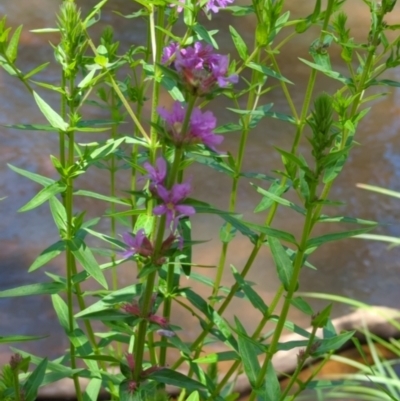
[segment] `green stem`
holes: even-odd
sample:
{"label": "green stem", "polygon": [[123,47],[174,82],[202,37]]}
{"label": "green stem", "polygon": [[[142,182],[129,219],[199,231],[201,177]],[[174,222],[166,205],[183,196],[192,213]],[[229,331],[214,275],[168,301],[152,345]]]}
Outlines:
{"label": "green stem", "polygon": [[147,276],[146,286],[143,301],[141,307],[141,311],[143,319],[139,324],[136,341],[135,340],[134,354],[135,360],[134,381],[139,382],[140,375],[142,371],[143,357],[145,348],[147,328],[148,323],[146,319],[151,310],[152,305],[152,301],[153,291],[157,274],[155,270]]}
{"label": "green stem", "polygon": [[15,397],[15,401],[22,401],[21,398],[21,394],[19,380],[19,376],[18,369],[13,369],[13,380]]}
{"label": "green stem", "polygon": [[[242,130],[235,169],[235,174],[233,178],[229,204],[229,212],[234,212],[236,208],[238,188],[240,177],[240,173],[242,169],[245,151],[248,137],[250,131],[251,117],[251,113],[247,116],[242,118],[243,130]],[[227,242],[223,242],[214,282],[210,304],[212,307],[216,302],[225,266],[229,243]],[[258,87],[258,92],[254,91],[250,91],[246,109],[255,109],[259,99],[259,91],[262,87]],[[255,83],[259,74],[257,71],[253,70],[252,73],[251,86]],[[226,224],[225,230],[228,234],[231,229],[231,224]],[[260,51],[256,55],[258,62],[260,58]],[[259,50],[255,43],[255,49]]]}
{"label": "green stem", "polygon": [[[255,384],[254,388],[260,388],[264,380],[268,366],[273,356],[276,352],[279,340],[282,334],[285,322],[286,322],[292,299],[297,287],[301,268],[303,264],[307,241],[309,237],[312,224],[313,210],[313,206],[310,204],[306,217],[300,244],[293,266],[293,271],[285,299],[273,337],[266,353],[266,357],[261,368]],[[253,401],[257,395],[253,389],[248,401]]]}

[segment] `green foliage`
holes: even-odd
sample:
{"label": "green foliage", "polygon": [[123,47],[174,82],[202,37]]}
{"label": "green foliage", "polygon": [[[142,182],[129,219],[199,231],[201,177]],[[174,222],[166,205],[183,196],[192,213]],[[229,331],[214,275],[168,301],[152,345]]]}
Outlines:
{"label": "green foliage", "polygon": [[[58,137],[59,153],[49,156],[53,170],[50,178],[10,165],[10,169],[43,187],[18,211],[27,212],[47,204],[58,232],[29,266],[29,273],[43,267],[56,258],[64,258],[64,276],[46,272],[49,280],[0,291],[0,298],[39,295],[49,298],[69,344],[65,354],[52,361],[22,351],[3,367],[0,379],[0,399],[10,401],[35,401],[40,387],[65,378],[73,379],[78,401],[94,401],[105,388],[111,401],[167,400],[166,386],[178,387],[180,400],[236,400],[235,381],[242,371],[252,388],[249,400],[284,401],[297,381],[300,390],[289,397],[294,400],[306,388],[318,389],[333,384],[311,379],[301,384],[298,377],[307,357],[327,358],[353,336],[353,332],[336,333],[331,322],[331,304],[317,315],[298,291],[303,266],[312,267],[312,253],[329,242],[367,235],[377,224],[364,218],[334,215],[332,209],[341,203],[329,199],[331,188],[342,171],[354,145],[359,124],[371,109],[366,105],[384,94],[368,93],[373,86],[397,87],[400,83],[380,76],[400,64],[400,38],[390,39],[386,32],[399,30],[400,26],[385,24],[384,17],[394,10],[396,0],[364,1],[371,14],[370,34],[359,43],[355,41],[341,0],[315,1],[312,13],[293,19],[284,0],[254,0],[248,5],[230,4],[219,12],[232,14],[232,20],[253,15],[255,23],[251,43],[240,22],[229,25],[229,32],[238,57],[218,54],[220,33],[213,17],[215,1],[137,0],[134,13],[114,9],[116,16],[146,23],[144,44],[129,43],[127,48],[114,39],[119,35],[117,23],[93,37],[91,28],[109,12],[102,0],[83,16],[75,1],[62,1],[55,28],[37,29],[34,33],[54,32],[59,40],[52,45],[60,73],[60,83],[40,82],[32,80],[50,64],[46,61],[26,72],[20,62],[19,42],[23,27],[9,28],[5,17],[0,21],[0,65],[8,74],[21,81],[46,124],[27,123],[7,125],[12,129],[41,131]],[[248,139],[254,127],[269,133],[271,118],[280,120],[293,142],[280,148],[274,145],[266,147],[265,160],[274,150],[281,161],[272,171],[247,171]],[[279,54],[286,51],[285,43],[307,31],[314,32],[308,55],[298,60],[310,69],[302,106],[293,100],[296,80],[281,71]],[[213,185],[211,173],[223,174],[232,187],[226,209],[189,197],[188,168],[197,163],[206,185]],[[281,390],[273,360],[277,352],[299,347],[305,347],[286,389]],[[266,248],[271,258],[263,260],[264,269],[275,269],[280,285],[268,306],[264,296],[266,288],[262,280],[252,283],[246,278],[254,263],[262,258]],[[221,244],[217,265],[199,265],[194,246],[210,240]],[[233,298],[247,309],[261,315],[252,334],[237,317],[227,314]],[[237,204],[243,185],[260,196],[258,204],[251,207],[261,218],[255,220]],[[196,223],[205,215],[220,218],[221,226],[218,238],[196,231]],[[197,338],[187,342],[187,333],[174,324],[174,315],[183,309],[191,315]],[[97,168],[108,178],[109,186],[95,190],[85,182],[85,173]],[[301,221],[301,230],[281,228],[275,216],[281,208]],[[226,109],[232,121],[216,124],[211,110],[223,96],[230,105]],[[288,314],[293,307],[312,320],[310,332],[288,321]],[[94,217],[76,205],[80,196],[104,206],[100,215]],[[335,81],[337,89],[332,93],[316,93],[315,86],[319,74]],[[239,148],[225,154],[219,143],[231,134],[238,138]],[[119,289],[119,271],[124,263],[132,270],[132,282]],[[350,225],[340,230],[315,233],[316,225],[327,222]],[[270,91],[280,91],[287,104],[283,107],[263,100]],[[167,93],[175,102],[172,115],[158,107]],[[36,336],[0,336],[0,343],[36,340]],[[237,255],[236,243],[245,237],[251,249],[247,255]],[[285,328],[303,337],[298,341],[285,341],[282,333]],[[196,52],[201,45],[201,56],[188,66],[186,56]],[[333,51],[341,52],[342,66],[330,62]],[[383,393],[395,399],[394,384],[388,382]],[[87,105],[101,112],[99,120],[88,116]],[[224,283],[229,265],[234,279],[233,284]],[[78,381],[83,377],[90,381],[84,393]],[[221,362],[231,361],[229,372],[221,372]],[[213,342],[225,348],[211,351],[205,347]],[[192,278],[205,292],[190,288]],[[395,193],[364,186],[368,189],[399,197]],[[61,100],[51,104],[46,91]],[[119,366],[121,373],[109,373],[108,368]],[[266,324],[274,324],[273,331],[264,333]],[[187,369],[185,374],[178,370],[184,362]],[[198,268],[210,269],[200,275]],[[127,231],[121,240],[117,234]],[[171,364],[172,355],[180,355]],[[209,22],[202,22],[204,12]]]}

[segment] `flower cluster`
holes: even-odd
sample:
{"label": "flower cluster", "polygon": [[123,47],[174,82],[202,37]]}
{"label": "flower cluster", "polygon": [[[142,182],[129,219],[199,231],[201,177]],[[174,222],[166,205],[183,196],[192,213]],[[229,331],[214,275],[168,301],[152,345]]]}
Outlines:
{"label": "flower cluster", "polygon": [[176,240],[181,244],[181,239],[177,236],[171,233],[162,243],[161,248],[155,256],[155,250],[152,242],[148,238],[145,234],[144,230],[140,229],[136,234],[124,233],[122,235],[125,244],[126,250],[120,254],[124,258],[129,258],[135,255],[139,255],[146,258],[152,256],[154,264],[158,265],[162,265],[165,261],[165,257],[168,251]]}
{"label": "flower cluster", "polygon": [[226,87],[230,83],[238,83],[238,76],[234,74],[227,77],[229,61],[228,56],[214,53],[212,45],[205,45],[201,42],[195,42],[193,46],[189,46],[184,48],[179,48],[178,44],[174,42],[164,49],[161,62],[168,65],[174,56],[175,58],[171,64],[179,74],[182,80],[193,94],[197,96],[203,96],[209,93],[216,87]]}
{"label": "flower cluster", "polygon": [[158,108],[159,115],[165,120],[166,129],[170,138],[175,145],[178,146],[188,145],[201,143],[216,151],[216,146],[220,144],[223,140],[223,136],[214,134],[214,130],[216,126],[216,119],[211,111],[202,112],[199,108],[194,108],[190,118],[188,126],[184,133],[182,129],[186,113],[187,107],[176,101],[173,105],[172,110],[168,111],[162,107]]}
{"label": "flower cluster", "polygon": [[[178,184],[174,184],[171,189],[168,190],[165,185],[165,180],[167,169],[167,162],[162,158],[158,158],[156,162],[157,169],[146,162],[144,166],[148,173],[147,177],[150,179],[150,189],[153,193],[162,202],[152,210],[155,215],[166,215],[166,226],[172,229],[172,233],[174,233],[178,227],[179,219],[186,216],[190,216],[195,214],[195,209],[191,206],[182,204],[183,200],[187,197],[191,190],[191,186],[189,182]],[[170,120],[174,124],[173,119]]]}
{"label": "flower cluster", "polygon": [[[152,312],[149,312],[145,317],[143,314],[137,301],[133,300],[132,303],[127,303],[122,305],[121,309],[127,313],[133,316],[141,318],[145,318],[148,322],[153,323],[161,327],[162,328],[156,332],[162,336],[171,337],[175,335],[175,333],[169,329],[168,321],[164,316],[159,316]],[[153,297],[152,301],[152,305],[150,309],[152,310],[154,309],[155,297]]]}
{"label": "flower cluster", "polygon": [[[206,10],[209,11],[216,13],[221,9],[226,8],[231,2],[232,4],[234,0],[209,0],[206,4]],[[183,10],[183,7],[179,6],[178,5],[177,11],[180,12]],[[178,0],[181,4],[185,5],[185,0]]]}
{"label": "flower cluster", "polygon": [[[124,375],[129,379],[127,382],[127,391],[132,394],[136,392],[139,387],[138,383],[132,379],[135,369],[135,362],[133,354],[129,353],[125,354],[128,370],[126,373],[122,368],[121,370]],[[151,373],[158,371],[163,369],[163,367],[157,366],[155,365],[141,371],[140,376],[140,381],[146,380]]]}

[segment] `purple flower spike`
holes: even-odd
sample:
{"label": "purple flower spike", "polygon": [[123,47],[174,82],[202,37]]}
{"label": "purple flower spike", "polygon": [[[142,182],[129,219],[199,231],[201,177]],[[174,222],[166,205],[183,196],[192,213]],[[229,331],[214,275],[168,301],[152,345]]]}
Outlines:
{"label": "purple flower spike", "polygon": [[163,185],[167,172],[167,164],[164,158],[160,157],[156,160],[156,167],[154,168],[151,164],[147,162],[143,165],[146,170],[149,173],[143,178],[147,178],[151,181],[150,186],[150,190],[154,191],[157,187],[159,185]]}
{"label": "purple flower spike", "polygon": [[186,132],[182,132],[182,126],[186,112],[186,107],[182,106],[179,102],[175,102],[171,112],[168,111],[164,108],[160,107],[157,109],[161,117],[165,120],[167,130],[174,144],[178,146],[201,143],[216,151],[216,146],[220,144],[224,138],[220,135],[215,135],[213,131],[216,126],[216,119],[212,112],[207,111],[203,114],[199,108],[194,108],[190,119],[188,128]]}
{"label": "purple flower spike", "polygon": [[172,65],[180,75],[182,80],[195,96],[203,96],[211,92],[216,87],[225,87],[229,84],[238,82],[238,75],[225,76],[228,72],[229,61],[228,56],[217,54],[211,45],[205,45],[201,42],[195,42],[193,46],[190,46],[180,49],[177,43],[172,43],[163,50],[163,63],[167,64],[174,53],[176,57]]}
{"label": "purple flower spike", "polygon": [[[206,3],[206,7],[207,11],[211,11],[215,13],[216,13],[221,9],[226,8],[231,2],[232,4],[234,0],[210,0]],[[183,11],[183,7],[179,6],[178,5],[177,10],[179,12]],[[180,4],[185,4],[185,0],[178,0]],[[172,7],[176,6],[174,5],[176,4],[171,4]]]}
{"label": "purple flower spike", "polygon": [[198,142],[200,142],[207,146],[216,152],[215,146],[221,144],[224,138],[222,135],[215,135],[213,132],[216,126],[216,119],[212,112],[208,111],[202,113],[200,109],[196,108],[193,111],[190,121],[192,137],[196,138]]}
{"label": "purple flower spike", "polygon": [[143,229],[139,229],[135,236],[127,232],[122,234],[123,239],[128,249],[122,253],[122,257],[128,258],[136,254],[138,254],[145,257],[150,256],[153,252],[153,248],[151,243],[148,238],[147,238]]}
{"label": "purple flower spike", "polygon": [[206,5],[206,9],[215,13],[216,13],[222,8],[226,8],[231,2],[232,4],[234,0],[209,0],[207,4]]}
{"label": "purple flower spike", "polygon": [[166,223],[168,227],[171,227],[171,224],[181,217],[186,216],[190,216],[195,214],[195,210],[192,206],[181,204],[179,203],[188,196],[187,195],[190,193],[191,187],[189,183],[185,183],[181,184],[174,184],[171,190],[169,192],[164,186],[158,186],[157,191],[159,197],[164,203],[155,207],[152,212],[156,215],[166,215]]}

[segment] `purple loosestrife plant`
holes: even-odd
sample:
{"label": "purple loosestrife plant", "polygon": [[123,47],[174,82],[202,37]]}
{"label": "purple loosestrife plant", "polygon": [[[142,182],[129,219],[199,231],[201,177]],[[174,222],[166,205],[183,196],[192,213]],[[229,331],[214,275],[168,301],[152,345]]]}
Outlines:
{"label": "purple loosestrife plant", "polygon": [[[294,400],[312,381],[302,382],[297,391],[298,374],[309,357],[328,356],[349,340],[353,333],[333,333],[329,306],[317,316],[305,299],[296,295],[305,263],[314,262],[312,253],[327,241],[348,238],[370,230],[374,222],[328,214],[336,203],[330,200],[330,191],[354,145],[357,128],[368,111],[365,104],[374,97],[367,93],[373,85],[399,86],[397,82],[379,79],[380,74],[400,65],[400,35],[385,35],[400,28],[385,16],[394,8],[396,0],[369,1],[372,25],[360,44],[353,41],[339,0],[315,1],[314,13],[291,17],[286,0],[254,1],[229,7],[233,0],[198,0],[174,1],[175,10],[168,7],[172,0],[135,1],[140,10],[124,17],[137,18],[147,23],[140,46],[125,35],[127,53],[122,52],[111,28],[105,29],[100,38],[92,39],[88,27],[97,23],[100,6],[81,13],[75,1],[63,1],[57,20],[59,42],[52,45],[59,68],[59,80],[37,82],[49,76],[42,71],[55,63],[29,64],[29,60],[17,60],[25,52],[17,50],[22,28],[7,27],[5,17],[0,22],[0,61],[3,73],[19,79],[48,123],[44,125],[14,123],[13,129],[54,131],[59,138],[58,154],[50,159],[55,169],[50,178],[12,166],[14,171],[44,186],[20,211],[32,210],[46,202],[59,234],[33,262],[30,271],[42,268],[54,258],[64,256],[65,271],[49,274],[46,282],[0,291],[0,296],[51,295],[51,303],[69,343],[65,354],[49,363],[46,358],[18,352],[0,375],[0,400],[36,401],[40,379],[72,378],[77,401],[97,400],[102,386],[109,392],[109,401],[146,400],[168,401],[157,393],[167,385],[180,386],[178,400],[217,401],[230,398],[240,371],[248,377],[250,400]],[[272,359],[279,350],[294,347],[281,339],[293,306],[313,320],[311,333],[301,339],[304,346],[287,388],[281,389]],[[287,41],[309,29],[315,36],[300,67],[310,69],[302,104],[298,103],[301,93],[291,79],[298,66],[281,66]],[[219,179],[205,169],[213,169],[231,184],[229,197],[219,188],[218,208],[202,199],[186,200],[191,190],[186,168],[192,165],[209,180]],[[213,215],[210,230],[221,229],[208,245],[221,252],[211,265],[203,265],[201,252],[195,252],[198,219],[191,219],[196,210]],[[217,120],[212,111],[217,99],[219,109],[227,107],[229,119],[221,123],[220,132],[234,132],[232,154],[218,153],[224,137],[215,133]],[[265,280],[250,285],[247,276],[257,267],[280,280],[272,299],[265,299]],[[228,347],[221,355],[233,364],[220,381],[218,359],[203,347],[211,340]],[[98,193],[82,178],[79,190],[75,180],[100,167],[110,182]],[[202,25],[204,13],[208,17],[224,8],[233,13],[229,33],[221,26]],[[321,222],[352,222],[349,230],[315,236],[315,227]],[[219,35],[230,35],[239,59],[217,53]],[[95,198],[97,217],[88,219],[76,196]],[[332,93],[320,95],[314,89],[323,74],[335,80]],[[242,324],[240,315],[230,320],[234,298],[242,310],[253,315],[247,328]],[[43,92],[48,89],[61,98],[52,106],[35,91],[34,82]],[[288,134],[281,143],[269,118],[278,119]],[[278,220],[285,206],[302,228]],[[190,315],[181,328],[169,323],[184,311]],[[11,343],[38,337],[10,336],[0,338]],[[91,377],[87,394],[83,394],[79,379]],[[255,196],[241,203],[240,191],[245,188]],[[329,59],[334,53],[343,58],[340,73],[334,69],[340,64]],[[102,320],[105,331],[94,332],[92,321]],[[130,230],[122,235],[125,246],[115,239],[121,226]],[[108,368],[120,364],[121,374],[108,374]],[[262,157],[256,160],[249,151],[256,145]],[[87,113],[88,105],[98,107],[98,117]],[[260,217],[246,219],[252,205]],[[104,216],[112,222],[105,232],[101,220]],[[102,286],[93,289],[96,301],[84,289],[95,285]],[[249,254],[246,247],[235,248],[237,241],[248,241]],[[247,26],[232,26],[243,15]],[[109,243],[123,248],[121,259]],[[105,242],[105,247],[91,247],[92,240]],[[25,375],[30,365],[36,365],[33,377]],[[241,35],[250,33],[254,39],[250,45]],[[170,111],[160,106],[164,102],[174,102]],[[212,369],[204,369],[204,361],[213,362]],[[110,258],[100,265],[97,256]],[[148,180],[148,186],[138,185],[139,180]],[[110,268],[112,281],[103,272]],[[241,75],[241,89],[234,85]],[[272,257],[265,259],[266,245]],[[187,364],[185,375],[177,371]],[[15,378],[11,384],[5,382],[8,376]],[[203,274],[201,267],[214,267]],[[183,339],[174,333],[182,329]],[[274,105],[269,96],[279,99]],[[211,182],[217,188],[221,181]]]}
{"label": "purple loosestrife plant", "polygon": [[223,139],[223,136],[214,134],[214,130],[216,127],[216,119],[211,111],[202,112],[199,108],[194,108],[190,118],[188,127],[186,132],[181,132],[186,114],[187,106],[182,105],[176,101],[173,105],[171,112],[162,107],[157,108],[159,115],[164,119],[167,133],[172,143],[176,146],[181,146],[197,144],[204,144],[216,152],[216,146],[222,143]]}

